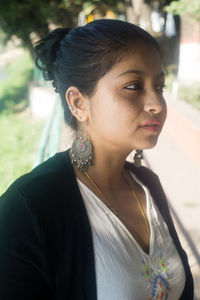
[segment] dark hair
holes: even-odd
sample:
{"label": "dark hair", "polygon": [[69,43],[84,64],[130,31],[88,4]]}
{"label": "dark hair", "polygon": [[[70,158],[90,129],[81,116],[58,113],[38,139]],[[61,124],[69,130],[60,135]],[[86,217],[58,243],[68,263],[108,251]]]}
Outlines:
{"label": "dark hair", "polygon": [[129,51],[131,45],[139,41],[150,44],[156,48],[160,53],[159,47],[155,39],[147,32],[141,28],[133,24],[124,21],[116,20],[101,19],[92,22],[86,25],[71,30],[64,28],[58,28],[49,33],[46,38],[42,39],[35,45],[36,64],[43,72],[45,79],[53,81],[53,85],[60,94],[64,109],[65,120],[72,128],[76,129],[76,122],[66,104],[65,95],[67,89],[71,86],[76,86],[82,94],[90,96],[94,93],[97,82],[102,77],[110,70],[113,65],[121,59],[123,55]]}

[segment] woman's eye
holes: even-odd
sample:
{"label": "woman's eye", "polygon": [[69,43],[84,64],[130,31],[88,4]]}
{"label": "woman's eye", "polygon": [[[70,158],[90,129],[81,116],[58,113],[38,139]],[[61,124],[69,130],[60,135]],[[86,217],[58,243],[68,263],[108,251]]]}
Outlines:
{"label": "woman's eye", "polygon": [[163,93],[165,86],[164,84],[160,85],[157,85],[156,87],[156,91]]}
{"label": "woman's eye", "polygon": [[126,89],[132,90],[136,90],[141,89],[141,85],[137,84],[131,84],[124,87]]}

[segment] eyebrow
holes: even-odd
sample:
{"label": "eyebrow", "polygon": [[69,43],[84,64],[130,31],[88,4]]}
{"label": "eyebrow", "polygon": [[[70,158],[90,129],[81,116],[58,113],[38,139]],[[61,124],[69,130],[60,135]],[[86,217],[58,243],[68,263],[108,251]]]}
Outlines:
{"label": "eyebrow", "polygon": [[[145,75],[145,72],[138,70],[130,69],[132,70],[128,70],[118,75],[117,77],[120,77],[124,75],[133,73],[134,74],[141,75]],[[164,74],[166,73],[162,72],[160,73],[155,77],[163,77],[166,75]]]}

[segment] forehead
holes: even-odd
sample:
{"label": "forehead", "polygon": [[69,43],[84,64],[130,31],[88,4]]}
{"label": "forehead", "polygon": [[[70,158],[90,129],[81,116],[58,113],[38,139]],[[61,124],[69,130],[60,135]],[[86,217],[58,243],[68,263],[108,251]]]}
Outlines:
{"label": "forehead", "polygon": [[129,48],[127,52],[122,57],[119,62],[113,65],[111,69],[108,73],[113,76],[115,75],[116,76],[128,74],[127,70],[137,70],[141,72],[141,73],[150,74],[153,76],[163,73],[163,69],[160,54],[157,49],[153,46],[149,44],[145,44],[141,43],[139,44]]}

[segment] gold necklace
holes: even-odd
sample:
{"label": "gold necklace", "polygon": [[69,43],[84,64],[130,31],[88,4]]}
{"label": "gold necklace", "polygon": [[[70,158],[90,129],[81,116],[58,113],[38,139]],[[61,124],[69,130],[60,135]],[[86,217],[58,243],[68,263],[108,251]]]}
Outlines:
{"label": "gold necklace", "polygon": [[98,187],[94,181],[88,174],[85,170],[84,173],[89,180],[93,185],[102,197],[106,203],[109,209],[111,209],[114,213],[116,216],[117,214],[116,210],[112,207],[110,203],[106,198],[99,188]]}
{"label": "gold necklace", "polygon": [[[135,198],[137,202],[141,212],[144,219],[148,234],[150,235],[150,231],[147,219],[145,215],[144,211],[138,198],[134,189],[133,191],[128,181],[126,181],[126,182],[131,190],[134,198],[134,200]],[[129,176],[130,178],[131,176],[128,172]],[[131,179],[132,181],[132,178]]]}
{"label": "gold necklace", "polygon": [[[113,214],[117,215],[117,211],[112,207],[110,202],[108,201],[102,192],[94,181],[89,174],[85,171],[83,171],[86,176],[102,197],[106,203],[109,209],[110,209],[115,213]],[[148,234],[150,234],[150,231],[147,219],[144,212],[140,202],[136,194],[135,190],[132,190],[132,189],[127,181],[126,182],[131,190],[132,192],[133,198],[136,200],[142,215],[144,219]]]}
{"label": "gold necklace", "polygon": [[145,222],[146,227],[148,232],[149,235],[150,233],[150,231],[147,219],[144,212],[140,202],[137,196],[135,191],[133,190],[132,192],[134,197],[137,201],[139,207]]}

